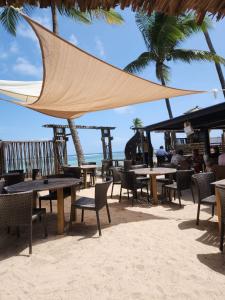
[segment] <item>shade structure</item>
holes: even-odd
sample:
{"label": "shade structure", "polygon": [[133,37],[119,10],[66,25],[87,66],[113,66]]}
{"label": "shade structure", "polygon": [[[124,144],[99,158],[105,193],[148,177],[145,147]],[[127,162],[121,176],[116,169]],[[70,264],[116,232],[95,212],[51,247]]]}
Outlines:
{"label": "shade structure", "polygon": [[0,93],[2,93],[10,97],[14,98],[19,99],[28,103],[31,103],[38,99],[40,95],[40,93],[42,85],[42,81],[14,81],[0,80]]}
{"label": "shade structure", "polygon": [[76,118],[86,113],[109,109],[161,99],[193,94],[204,92],[202,91],[197,91],[177,89],[163,86],[127,73],[109,64],[104,62],[85,52],[54,34],[36,22],[25,16],[24,16],[35,32],[39,40],[42,52],[44,74],[42,87],[40,95],[37,100],[32,103],[27,103],[15,102],[18,104],[42,113],[61,118]]}

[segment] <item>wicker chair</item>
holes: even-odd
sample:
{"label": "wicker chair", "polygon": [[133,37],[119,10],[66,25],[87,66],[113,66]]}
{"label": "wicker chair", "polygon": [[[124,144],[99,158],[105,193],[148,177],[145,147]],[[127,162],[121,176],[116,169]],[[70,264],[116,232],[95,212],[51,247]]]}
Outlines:
{"label": "wicker chair", "polygon": [[171,191],[175,192],[174,193],[174,201],[177,193],[180,207],[181,205],[181,191],[188,189],[190,189],[192,193],[193,203],[194,201],[194,195],[192,185],[192,176],[194,173],[194,171],[192,170],[178,170],[176,173],[176,182],[174,182],[171,184],[165,185],[164,189],[165,187],[166,193],[168,190],[170,200],[171,198]]}
{"label": "wicker chair", "polygon": [[23,173],[7,173],[9,174],[4,174],[3,179],[4,177],[5,182],[5,186],[8,186],[19,183],[19,182],[23,182],[25,179],[25,174]]}
{"label": "wicker chair", "polygon": [[137,180],[135,173],[131,171],[121,171],[121,182],[120,197],[120,201],[121,203],[122,193],[122,189],[126,189],[127,191],[128,199],[129,201],[129,191],[132,191],[133,195],[132,200],[132,207],[134,203],[134,198],[137,199],[137,190],[140,189],[141,189],[141,194],[143,188],[146,188],[147,192],[148,200],[149,202],[149,197],[148,180],[147,182],[144,180]]}
{"label": "wicker chair", "polygon": [[113,165],[113,164],[112,160],[102,160],[101,176],[104,177],[110,176],[110,169]]}
{"label": "wicker chair", "polygon": [[225,166],[215,165],[212,166],[212,171],[215,175],[215,179],[218,180],[220,180],[225,179]]}
{"label": "wicker chair", "polygon": [[223,188],[219,188],[220,197],[221,203],[221,211],[220,228],[220,246],[219,248],[221,252],[223,252],[224,236],[225,220],[225,189]]}
{"label": "wicker chair", "polygon": [[44,236],[47,237],[46,213],[46,209],[38,209],[32,210],[33,200],[33,192],[23,192],[25,193],[5,194],[0,195],[0,226],[5,228],[16,227],[17,229],[21,227],[28,227],[29,233],[29,254],[32,254],[32,222],[40,218],[41,215],[44,228]]}
{"label": "wicker chair", "polygon": [[213,185],[210,184],[214,181],[215,181],[215,177],[214,173],[210,172],[206,173],[201,173],[193,175],[192,178],[195,184],[197,191],[198,204],[197,215],[196,224],[199,225],[200,208],[201,204],[205,204],[213,206],[212,207],[212,217],[214,214],[214,207],[216,203],[216,199],[214,193],[214,189]]}
{"label": "wicker chair", "polygon": [[0,194],[2,194],[4,189],[5,183],[5,181],[4,180],[0,180]]}
{"label": "wicker chair", "polygon": [[81,168],[79,167],[68,167],[64,166],[63,169],[64,177],[71,177],[75,178],[80,179],[82,175],[81,174]]}
{"label": "wicker chair", "polygon": [[132,165],[133,165],[132,160],[124,160],[124,171],[129,171],[131,169]]}
{"label": "wicker chair", "polygon": [[84,220],[84,210],[91,210],[96,212],[97,226],[98,226],[99,236],[101,236],[101,229],[99,215],[99,211],[105,206],[106,206],[108,218],[109,223],[111,223],[111,219],[108,205],[107,200],[107,192],[109,187],[112,182],[111,180],[101,183],[97,183],[95,186],[95,198],[93,198],[83,197],[79,199],[72,202],[71,205],[70,225],[70,229],[72,226],[73,216],[75,212],[75,209],[82,209],[81,222],[85,221]]}
{"label": "wicker chair", "polygon": [[8,173],[18,173],[23,174],[24,172],[24,170],[22,169],[17,169],[13,170],[9,170]]}
{"label": "wicker chair", "polygon": [[111,197],[111,199],[113,195],[113,191],[114,185],[121,185],[121,174],[118,170],[118,168],[114,167],[111,168],[112,176],[112,180],[113,178],[112,184]]}
{"label": "wicker chair", "polygon": [[32,180],[36,180],[38,176],[40,173],[40,169],[32,169]]}

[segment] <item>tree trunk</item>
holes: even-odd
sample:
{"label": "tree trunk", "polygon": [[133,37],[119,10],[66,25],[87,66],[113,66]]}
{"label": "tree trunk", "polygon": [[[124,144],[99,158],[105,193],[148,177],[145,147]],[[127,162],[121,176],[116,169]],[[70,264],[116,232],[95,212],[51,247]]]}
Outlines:
{"label": "tree trunk", "polygon": [[[215,63],[215,65],[218,75],[221,85],[221,86],[223,90],[224,97],[225,99],[225,82],[221,66],[219,63]],[[211,52],[215,54],[216,54],[216,52],[214,48],[208,31],[206,30],[204,31],[203,31],[208,47],[210,51]]]}
{"label": "tree trunk", "polygon": [[75,125],[73,120],[67,119],[68,123],[71,133],[71,134],[75,148],[77,155],[78,164],[79,166],[85,161],[82,147],[80,141],[77,129]]}
{"label": "tree trunk", "polygon": [[[68,124],[70,129],[71,134],[75,149],[77,155],[77,159],[79,167],[85,160],[83,150],[80,142],[79,135],[77,129],[73,120],[67,119]],[[53,32],[57,35],[59,35],[58,25],[57,8],[54,1],[52,1],[51,6],[52,22],[52,26]]]}
{"label": "tree trunk", "polygon": [[[166,131],[168,132],[165,132],[165,146],[167,151],[171,149],[172,148],[170,147],[175,148],[176,140],[176,134],[173,130],[172,132]],[[165,98],[166,105],[168,113],[170,119],[173,119],[173,115],[170,103],[169,98]],[[161,82],[163,86],[166,86],[165,80],[164,79],[163,74],[160,74]],[[172,144],[168,145],[166,143],[166,141],[169,141],[170,139],[171,143]],[[168,137],[171,136],[171,138]]]}
{"label": "tree trunk", "polygon": [[[173,116],[172,111],[170,103],[169,98],[165,98],[166,105],[170,120],[171,118],[172,120]],[[160,78],[161,76],[161,82],[163,86],[166,86],[165,81],[162,74],[161,74]]]}

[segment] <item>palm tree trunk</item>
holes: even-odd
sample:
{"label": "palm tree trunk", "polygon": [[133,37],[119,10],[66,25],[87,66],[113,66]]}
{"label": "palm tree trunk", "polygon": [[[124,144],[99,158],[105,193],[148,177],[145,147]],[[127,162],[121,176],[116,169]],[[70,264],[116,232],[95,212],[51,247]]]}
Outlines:
{"label": "palm tree trunk", "polygon": [[[174,118],[173,117],[172,111],[170,103],[169,98],[165,98],[166,105],[168,113],[170,119]],[[167,86],[166,85],[163,75],[161,74],[160,78],[161,76],[161,82],[163,86]]]}
{"label": "palm tree trunk", "polygon": [[[83,150],[80,142],[79,135],[77,129],[73,120],[67,119],[68,124],[70,129],[71,134],[75,149],[77,155],[77,159],[79,167],[85,160]],[[57,8],[54,1],[52,1],[51,5],[52,23],[53,32],[57,35],[59,35],[58,25]]]}
{"label": "palm tree trunk", "polygon": [[[223,90],[224,97],[225,99],[225,82],[221,66],[219,63],[215,63],[215,65],[218,75],[221,85],[221,86]],[[206,30],[204,31],[203,31],[208,47],[210,51],[211,52],[215,54],[216,54],[216,52],[213,45],[208,31]]]}
{"label": "palm tree trunk", "polygon": [[[166,131],[165,134],[165,144],[167,152],[169,149],[170,151],[171,145],[173,149],[174,148],[176,143],[176,134],[173,130],[172,132]],[[170,119],[173,119],[173,115],[170,103],[169,98],[165,98],[166,105],[168,113]],[[160,76],[161,82],[163,86],[167,86],[166,85],[163,75],[164,74],[160,74]],[[170,139],[170,145],[167,145],[167,141],[169,141]],[[170,137],[171,135],[171,139]]]}
{"label": "palm tree trunk", "polygon": [[82,147],[80,141],[77,129],[75,125],[73,120],[69,119],[68,118],[68,123],[71,133],[71,134],[75,148],[77,155],[77,159],[79,167],[84,161],[85,161]]}

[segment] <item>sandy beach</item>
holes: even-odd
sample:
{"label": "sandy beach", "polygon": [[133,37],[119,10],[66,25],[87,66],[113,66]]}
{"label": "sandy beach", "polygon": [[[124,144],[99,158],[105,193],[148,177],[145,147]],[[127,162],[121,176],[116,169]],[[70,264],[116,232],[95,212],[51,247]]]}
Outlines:
{"label": "sandy beach", "polygon": [[[56,235],[56,214],[48,214],[48,222],[49,236],[46,240],[42,238],[42,226],[34,223],[34,231],[33,254],[29,257],[25,242],[26,238],[25,232],[19,239],[14,235],[1,235],[0,248],[0,300],[19,299],[114,299],[224,299],[225,295],[224,283],[225,269],[225,256],[219,252],[218,246],[219,242],[217,223],[217,217],[211,218],[209,208],[203,206],[200,217],[201,221],[198,228],[195,224],[197,205],[193,203],[188,192],[183,194],[182,208],[179,207],[177,202],[151,207],[143,202],[132,207],[125,194],[122,203],[118,203],[119,190],[115,188],[115,196],[109,201],[112,223],[108,224],[106,212],[103,208],[100,214],[102,229],[102,238],[97,235],[95,212],[85,212],[85,224],[74,223],[72,231],[62,236]],[[77,196],[93,196],[94,188],[79,191]],[[70,199],[65,199],[65,206],[66,218],[68,221],[70,209]],[[80,221],[80,214],[78,210],[78,221]],[[56,203],[54,203],[54,211],[56,211]]]}

